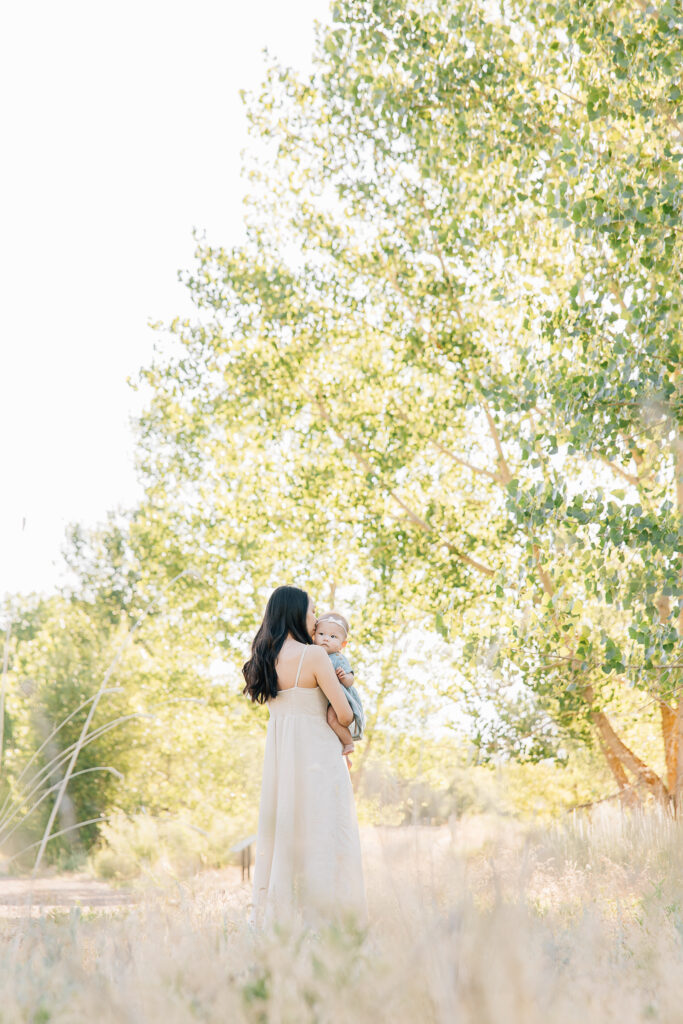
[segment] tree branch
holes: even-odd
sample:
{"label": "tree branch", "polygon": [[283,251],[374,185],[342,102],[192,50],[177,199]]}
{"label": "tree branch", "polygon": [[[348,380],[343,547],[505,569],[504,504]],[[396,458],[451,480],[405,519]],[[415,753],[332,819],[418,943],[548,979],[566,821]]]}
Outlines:
{"label": "tree branch", "polygon": [[608,283],[609,288],[619,305],[625,319],[630,318],[630,312],[624,301],[623,297],[615,281],[611,280]]}
{"label": "tree branch", "polygon": [[587,105],[585,101],[578,97],[566,92],[546,79],[527,70],[516,62],[498,52],[497,57],[517,73],[523,75],[530,80],[535,81],[541,84],[572,101],[576,105],[585,107]]}
{"label": "tree branch", "polygon": [[494,442],[498,456],[500,468],[500,477],[502,485],[505,486],[513,479],[513,475],[508,465],[502,446],[498,430],[486,401],[482,396],[482,404],[487,420],[490,432]]}
{"label": "tree branch", "polygon": [[484,476],[498,483],[502,483],[502,478],[500,473],[496,473],[482,467],[477,466],[457,455],[434,438],[430,438],[430,443],[457,464],[460,465],[478,475]]}
{"label": "tree branch", "polygon": [[641,481],[639,477],[628,472],[618,465],[612,462],[603,455],[598,455],[598,459],[615,473],[620,476],[633,486],[638,487]]}
{"label": "tree branch", "polygon": [[555,587],[550,576],[544,568],[541,562],[540,555],[540,551],[538,545],[534,543],[532,546],[532,552],[535,566],[542,584],[544,590],[551,598],[555,593]]}
{"label": "tree branch", "polygon": [[426,218],[427,218],[435,252],[439,261],[444,279],[446,283],[453,302],[453,310],[457,318],[461,328],[464,327],[464,321],[459,306],[456,301],[456,296],[452,280],[445,261],[444,255],[433,227],[432,219],[426,205],[423,193],[418,191],[417,200]]}
{"label": "tree branch", "polygon": [[[410,520],[426,532],[436,536],[456,558],[473,569],[488,577],[495,576],[494,570],[472,558],[456,547],[437,530],[415,512],[396,492],[391,486],[385,483],[384,488],[387,494],[403,509]],[[347,449],[365,469],[369,473],[379,476],[375,467],[345,438],[334,424],[329,413],[318,396],[302,389],[308,398],[315,403],[321,415],[337,438],[345,445]]]}

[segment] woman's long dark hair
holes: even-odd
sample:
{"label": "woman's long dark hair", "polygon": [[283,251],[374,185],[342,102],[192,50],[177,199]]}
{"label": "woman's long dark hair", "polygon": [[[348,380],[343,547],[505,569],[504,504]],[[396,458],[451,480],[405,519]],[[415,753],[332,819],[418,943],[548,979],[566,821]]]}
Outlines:
{"label": "woman's long dark hair", "polygon": [[246,683],[243,693],[249,695],[252,701],[262,703],[277,695],[278,686],[275,662],[288,634],[301,643],[311,645],[312,641],[306,630],[306,623],[309,601],[308,593],[297,587],[285,585],[275,589],[268,600],[263,621],[252,643],[251,657],[244,665],[242,670]]}

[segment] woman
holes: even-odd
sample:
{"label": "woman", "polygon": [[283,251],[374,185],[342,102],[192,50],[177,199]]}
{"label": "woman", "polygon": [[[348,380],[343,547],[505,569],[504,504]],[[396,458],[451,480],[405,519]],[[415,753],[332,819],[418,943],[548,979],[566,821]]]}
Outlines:
{"label": "woman", "polygon": [[348,916],[363,926],[367,918],[359,835],[352,787],[337,737],[327,723],[328,700],[342,724],[350,724],[353,713],[325,650],[311,643],[316,621],[314,604],[303,589],[283,585],[275,590],[266,605],[265,616],[252,644],[252,656],[242,669],[246,682],[244,692],[254,701],[268,704],[270,718],[267,731],[254,876],[252,922],[258,925],[297,915],[310,925]]}

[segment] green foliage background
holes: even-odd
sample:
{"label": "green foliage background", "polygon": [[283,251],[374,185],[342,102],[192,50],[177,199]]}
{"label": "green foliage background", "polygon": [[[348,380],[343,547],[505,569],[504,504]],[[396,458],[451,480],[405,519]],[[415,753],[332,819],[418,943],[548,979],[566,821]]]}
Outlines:
{"label": "green foliage background", "polygon": [[[67,552],[76,580],[71,594],[22,606],[12,641],[5,786],[15,787],[22,758],[38,738],[35,699],[50,721],[96,690],[117,645],[145,612],[119,670],[106,713],[131,716],[87,754],[126,773],[125,786],[108,773],[93,773],[70,786],[79,815],[115,806],[130,814],[188,813],[196,827],[207,828],[220,808],[235,836],[253,823],[265,716],[240,699],[239,668],[271,587],[287,580],[306,586],[322,604],[341,604],[353,622],[353,657],[371,718],[359,771],[371,814],[390,804],[382,777],[428,779],[437,806],[463,807],[457,773],[470,761],[539,762],[538,774],[518,774],[527,790],[556,762],[583,766],[556,806],[610,792],[679,801],[683,784],[683,717],[680,712],[683,463],[681,358],[682,14],[671,2],[470,3],[457,0],[342,0],[319,32],[313,72],[308,78],[271,64],[260,93],[245,98],[254,142],[245,159],[247,243],[227,249],[198,238],[194,266],[184,277],[196,305],[196,318],[158,325],[156,357],[140,376],[150,401],[139,423],[139,466],[146,492],[140,508],[89,537],[74,529]],[[458,733],[454,747],[433,726],[437,714],[448,714]],[[415,793],[396,802],[398,819],[415,814]],[[21,702],[24,678],[38,679],[37,697]]]}

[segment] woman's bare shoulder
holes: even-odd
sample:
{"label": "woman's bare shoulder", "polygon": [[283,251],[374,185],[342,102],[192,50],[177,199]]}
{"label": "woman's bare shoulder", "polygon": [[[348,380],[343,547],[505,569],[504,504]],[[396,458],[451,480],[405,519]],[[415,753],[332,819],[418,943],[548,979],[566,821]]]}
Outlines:
{"label": "woman's bare shoulder", "polygon": [[323,664],[329,661],[329,657],[324,649],[317,645],[313,644],[306,656],[306,660],[311,664]]}
{"label": "woman's bare shoulder", "polygon": [[302,668],[299,685],[305,688],[315,688],[326,669],[326,663],[329,663],[329,658],[324,649],[315,645],[305,646],[305,656],[302,662]]}

